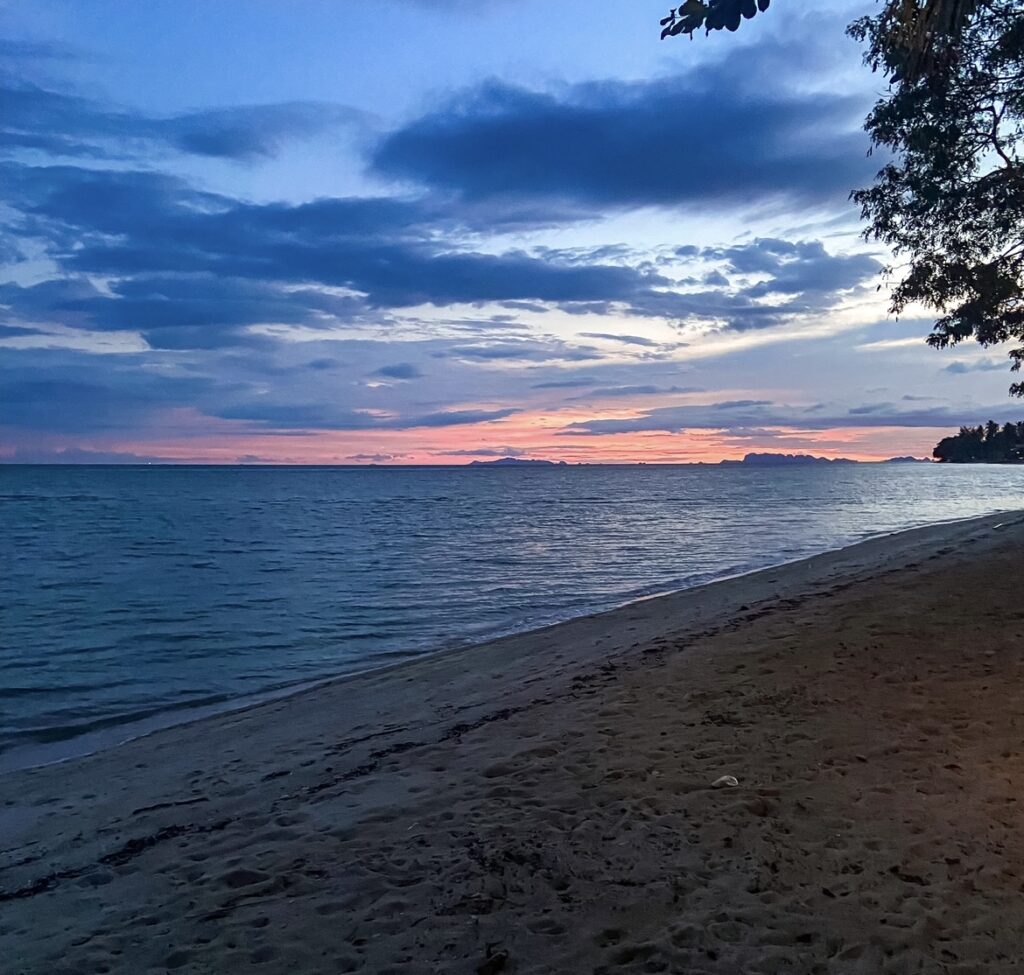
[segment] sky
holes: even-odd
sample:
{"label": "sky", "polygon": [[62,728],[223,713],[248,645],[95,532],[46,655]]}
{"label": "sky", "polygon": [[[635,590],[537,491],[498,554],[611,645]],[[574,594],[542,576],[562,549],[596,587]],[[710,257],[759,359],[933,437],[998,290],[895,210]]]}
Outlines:
{"label": "sky", "polygon": [[761,450],[871,459],[918,454],[963,423],[1016,419],[1004,353],[971,345],[938,352],[923,343],[932,321],[920,308],[895,321],[887,314],[884,247],[866,240],[848,192],[869,182],[884,159],[872,154],[860,125],[885,83],[866,69],[843,27],[874,2],[777,3],[733,34],[659,41],[663,1],[613,0],[217,0],[0,0],[0,460],[13,462],[460,463],[508,456],[596,463],[715,461]]}

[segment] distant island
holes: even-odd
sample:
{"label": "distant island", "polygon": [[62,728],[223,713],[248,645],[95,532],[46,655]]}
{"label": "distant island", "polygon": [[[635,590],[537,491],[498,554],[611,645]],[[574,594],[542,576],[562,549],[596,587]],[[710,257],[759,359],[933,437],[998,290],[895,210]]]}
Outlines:
{"label": "distant island", "polygon": [[[719,466],[772,467],[818,465],[829,466],[857,465],[863,462],[848,458],[831,458],[802,454],[794,454],[763,452],[753,452],[745,455],[741,460],[727,459],[717,462]],[[493,460],[475,460],[466,465],[472,467],[562,467],[569,466],[566,461],[509,457],[503,457]],[[933,463],[928,459],[906,455],[868,463],[902,464],[917,463]],[[703,462],[699,462],[698,466],[704,466]],[[644,466],[645,461],[638,464]]]}
{"label": "distant island", "polygon": [[489,461],[474,460],[468,465],[476,467],[482,466],[493,467],[543,467],[568,466],[565,461],[554,461],[543,459],[529,459],[510,457],[503,457],[498,459]]}
{"label": "distant island", "polygon": [[945,463],[981,463],[1014,464],[1024,463],[1024,422],[1008,423],[1001,427],[993,420],[983,426],[971,427],[961,427],[958,434],[942,439],[933,450],[933,456],[939,461]]}
{"label": "distant island", "polygon": [[858,461],[845,458],[832,459],[804,454],[765,453],[748,453],[740,460],[723,460],[719,463],[724,466],[785,466],[819,464],[823,465],[840,464],[854,464]]}
{"label": "distant island", "polygon": [[[829,458],[803,454],[765,453],[748,453],[740,460],[723,460],[718,463],[723,466],[771,466],[830,465],[849,465],[863,463],[849,458]],[[904,464],[913,463],[932,463],[928,459],[906,455],[868,463]]]}

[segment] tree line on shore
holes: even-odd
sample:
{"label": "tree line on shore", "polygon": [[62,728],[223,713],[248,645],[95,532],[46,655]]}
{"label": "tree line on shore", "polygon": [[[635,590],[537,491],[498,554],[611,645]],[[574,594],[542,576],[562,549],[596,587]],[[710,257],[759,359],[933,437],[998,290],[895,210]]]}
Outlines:
{"label": "tree line on shore", "polygon": [[933,455],[939,462],[962,463],[1024,463],[1024,422],[1008,423],[1001,427],[991,419],[987,424],[974,427],[961,427],[958,434],[942,439],[933,450]]}

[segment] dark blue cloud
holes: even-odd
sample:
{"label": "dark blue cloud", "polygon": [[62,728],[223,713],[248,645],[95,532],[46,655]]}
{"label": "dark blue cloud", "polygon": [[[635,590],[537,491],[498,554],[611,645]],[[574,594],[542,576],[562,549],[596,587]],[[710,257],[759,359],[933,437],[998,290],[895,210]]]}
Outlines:
{"label": "dark blue cloud", "polygon": [[[652,205],[748,205],[781,200],[802,204],[842,204],[850,190],[869,179],[875,165],[865,159],[866,139],[859,128],[867,105],[863,97],[824,92],[806,93],[787,86],[779,51],[746,50],[735,57],[676,76],[641,82],[604,81],[575,85],[556,92],[539,92],[494,81],[467,91],[384,137],[370,160],[377,173],[456,193],[467,199],[519,198],[570,201],[601,208]],[[811,47],[794,45],[790,54],[803,61]]]}
{"label": "dark blue cloud", "polygon": [[102,292],[83,279],[57,279],[27,287],[0,283],[0,303],[15,307],[23,315],[45,316],[49,321],[109,330],[133,329],[148,332],[200,326],[232,326],[263,322],[294,324],[308,321],[319,314],[332,319],[346,318],[363,307],[359,302],[314,289],[291,289],[286,292],[271,284],[256,281],[219,277],[207,274],[167,275],[141,275],[111,282],[108,291]]}
{"label": "dark blue cloud", "polygon": [[[731,273],[762,279],[732,288],[724,275],[718,275],[727,285],[700,291],[650,291],[634,301],[632,309],[635,313],[658,317],[701,320],[722,323],[724,328],[737,332],[777,327],[797,316],[822,313],[835,306],[845,296],[876,279],[883,266],[867,254],[831,255],[820,241],[790,241],[766,237],[746,244],[723,248],[685,249],[687,256],[698,256],[707,261],[723,262]],[[714,271],[704,277],[704,283],[715,280]]]}
{"label": "dark blue cloud", "polygon": [[25,445],[16,447],[10,454],[0,457],[0,464],[82,464],[105,465],[166,463],[166,459],[156,455],[141,454],[128,451],[114,451],[100,450],[78,447],[68,447],[53,449],[40,446]]}
{"label": "dark blue cloud", "polygon": [[139,390],[128,390],[66,378],[21,379],[9,380],[0,386],[0,422],[7,426],[45,430],[59,429],[66,431],[100,433],[126,429],[150,412],[158,405],[154,398]]}
{"label": "dark blue cloud", "polygon": [[391,421],[399,424],[398,428],[435,427],[446,427],[456,425],[465,425],[500,420],[521,412],[519,408],[504,408],[492,410],[454,410],[440,411],[416,417],[412,417],[399,421]]}
{"label": "dark blue cloud", "polygon": [[537,389],[569,389],[586,387],[595,385],[600,381],[591,377],[580,377],[569,379],[548,381],[532,384],[530,388]]}
{"label": "dark blue cloud", "polygon": [[[379,394],[356,382],[340,384],[317,365],[345,369],[340,359],[310,360],[302,345],[291,349],[292,359],[282,361],[280,350],[268,347],[240,352],[217,351],[190,357],[168,357],[158,352],[99,355],[63,349],[0,349],[0,436],[6,447],[32,448],[41,433],[69,436],[138,435],[157,425],[166,434],[169,411],[186,410],[203,416],[241,422],[262,435],[303,436],[309,430],[393,430],[441,428],[499,421],[520,411],[516,407],[424,409],[413,404],[404,407],[392,398],[388,414],[380,410]],[[388,354],[387,342],[344,342],[345,358],[355,360],[346,373],[354,380],[368,371],[356,363]],[[416,368],[397,370],[411,376]]]}
{"label": "dark blue cloud", "polygon": [[957,360],[944,367],[945,372],[955,375],[959,375],[968,374],[973,372],[1002,371],[1007,368],[1005,363],[1000,363],[990,358],[985,358],[971,362]]}
{"label": "dark blue cloud", "polygon": [[[203,350],[192,356],[148,353],[45,360],[3,352],[10,369],[0,369],[0,423],[30,431],[53,430],[84,434],[138,429],[170,408],[190,407],[207,416],[243,421],[263,432],[297,436],[307,429],[412,429],[500,421],[515,409],[432,409],[405,401],[420,384],[393,384],[386,416],[367,376],[412,381],[432,356],[456,360],[445,367],[478,375],[486,364],[595,362],[606,357],[597,349],[542,336],[520,339],[513,330],[524,326],[512,315],[427,320],[447,334],[473,333],[397,354],[394,349],[334,359],[334,346],[287,348],[255,325],[334,329],[384,329],[409,322],[409,307],[496,303],[517,313],[625,314],[735,330],[783,326],[796,316],[825,311],[878,270],[872,258],[831,256],[819,242],[764,240],[726,249],[677,248],[676,256],[697,266],[682,284],[623,246],[495,251],[480,236],[591,218],[615,207],[707,200],[712,206],[789,198],[808,204],[825,201],[847,173],[830,160],[848,157],[847,100],[791,95],[783,85],[767,87],[714,67],[703,81],[691,76],[639,84],[586,85],[543,96],[499,86],[472,93],[449,113],[427,115],[383,141],[375,158],[381,167],[446,191],[417,198],[370,197],[259,204],[200,190],[183,179],[124,162],[180,152],[243,161],[272,156],[286,139],[304,137],[350,120],[345,110],[299,103],[194,112],[159,118],[28,85],[8,85],[0,132],[13,157],[0,170],[0,193],[11,217],[0,237],[0,256],[43,255],[57,270],[36,285],[0,284],[8,335],[36,327],[139,332],[154,350]],[[587,365],[604,375],[534,383],[536,389],[595,387],[588,397],[631,397],[684,391],[633,372]],[[653,355],[664,344],[640,334],[585,333],[635,346],[632,356]],[[30,151],[78,157],[80,165],[29,165]],[[708,135],[712,111],[729,123],[719,140],[693,151]],[[768,405],[752,401],[718,405],[718,411],[754,415]],[[478,171],[430,168],[463,155]],[[819,124],[838,136],[832,142],[809,134]],[[723,102],[712,110],[706,95],[713,87]]]}
{"label": "dark blue cloud", "polygon": [[210,388],[207,380],[196,377],[171,378],[139,369],[136,357],[128,355],[91,356],[52,350],[21,350],[3,349],[0,358],[0,426],[31,431],[58,431],[74,433],[105,433],[130,431],[168,406],[193,402]]}
{"label": "dark blue cloud", "polygon": [[776,238],[761,238],[747,244],[723,248],[708,248],[703,252],[705,257],[725,260],[730,270],[737,273],[769,275],[769,280],[743,289],[742,293],[752,298],[760,298],[772,293],[797,294],[834,293],[854,288],[880,273],[883,267],[877,260],[866,254],[830,255],[820,241],[789,241]]}
{"label": "dark blue cloud", "polygon": [[396,364],[383,366],[376,370],[374,374],[383,377],[401,380],[410,380],[423,377],[423,373],[417,366],[407,363],[398,363]]}
{"label": "dark blue cloud", "polygon": [[852,408],[848,412],[851,417],[861,417],[875,414],[891,412],[893,409],[893,404],[888,402],[867,404]]}
{"label": "dark blue cloud", "polygon": [[163,118],[117,109],[94,100],[47,89],[28,83],[0,83],[0,147],[8,151],[29,150],[58,155],[98,158],[120,158],[137,154],[140,149],[171,150],[188,154],[244,161],[274,156],[286,141],[310,136],[342,124],[358,122],[361,116],[353,110],[330,104],[302,102],[246,106],[191,112]]}
{"label": "dark blue cloud", "polygon": [[583,337],[616,341],[625,344],[637,345],[647,347],[658,347],[661,343],[648,337],[624,334],[596,332],[584,332],[580,333]]}
{"label": "dark blue cloud", "polygon": [[[458,248],[452,220],[428,203],[387,199],[323,199],[300,205],[245,203],[193,189],[181,180],[154,172],[90,170],[71,166],[33,167],[8,164],[3,171],[8,202],[18,213],[15,232],[44,246],[65,276],[35,290],[6,288],[0,296],[16,319],[51,317],[61,324],[99,329],[132,329],[142,332],[153,345],[166,348],[208,347],[229,342],[249,325],[265,323],[314,326],[381,322],[381,312],[424,304],[504,303],[536,309],[554,305],[577,314],[627,313],[742,330],[779,326],[796,316],[822,312],[877,272],[878,264],[871,257],[830,255],[819,242],[758,241],[739,247],[698,252],[700,260],[723,262],[738,272],[764,274],[768,279],[736,288],[678,291],[671,280],[651,269],[620,264],[582,263],[577,253],[565,260],[515,250],[497,254]],[[637,345],[658,346],[645,336],[596,332],[592,335]],[[74,281],[89,274],[111,282],[104,293]],[[516,357],[516,349],[495,344],[489,358]],[[514,327],[517,322],[491,319],[486,327]],[[577,349],[575,359],[591,354]]]}
{"label": "dark blue cloud", "polygon": [[653,395],[660,395],[672,393],[688,393],[701,391],[700,387],[661,386],[649,384],[627,385],[597,387],[582,395],[574,398],[581,399],[627,397]]}
{"label": "dark blue cloud", "polygon": [[634,417],[609,419],[599,418],[571,424],[562,431],[562,435],[584,435],[597,436],[639,432],[660,432],[679,433],[689,429],[727,429],[781,427],[809,430],[818,430],[840,427],[953,427],[980,422],[980,417],[993,418],[1000,422],[1014,420],[1014,408],[1003,404],[966,410],[937,407],[929,409],[901,410],[886,404],[873,404],[827,415],[808,416],[806,410],[767,403],[762,401],[750,401],[752,405],[724,404],[669,406],[648,410]]}
{"label": "dark blue cloud", "polygon": [[49,237],[52,254],[66,273],[97,274],[121,277],[184,274],[349,288],[364,294],[368,308],[525,300],[559,303],[627,302],[668,281],[654,273],[617,265],[578,265],[545,260],[517,251],[495,254],[452,250],[450,245],[435,239],[429,208],[387,200],[324,200],[299,206],[242,204],[191,190],[179,180],[144,172],[104,172],[68,167],[8,167],[11,202],[17,204],[34,232]]}
{"label": "dark blue cloud", "polygon": [[479,344],[480,345],[453,345],[434,354],[439,358],[455,358],[480,361],[520,361],[543,362],[556,360],[579,361],[597,360],[603,358],[602,354],[595,349],[587,346],[575,346],[558,340],[538,341],[521,340],[512,342]]}
{"label": "dark blue cloud", "polygon": [[17,62],[22,61],[30,62],[35,61],[68,61],[81,59],[82,55],[63,45],[47,41],[30,41],[7,38],[0,38],[0,60]]}
{"label": "dark blue cloud", "polygon": [[362,308],[358,302],[312,290],[294,289],[288,292],[257,282],[217,279],[204,275],[151,278],[143,277],[110,282],[109,293],[101,292],[88,282],[80,279],[58,279],[27,287],[0,283],[0,306],[6,306],[10,315],[24,320],[94,330],[128,330],[141,332],[153,349],[209,349],[267,344],[266,337],[239,331],[252,323],[313,324],[347,318],[353,307]]}
{"label": "dark blue cloud", "polygon": [[270,430],[307,429],[352,430],[400,430],[420,428],[440,428],[489,422],[503,419],[520,412],[518,408],[445,410],[428,413],[386,417],[367,410],[355,410],[323,402],[307,403],[264,402],[258,399],[246,398],[243,402],[218,409],[216,415],[226,419],[245,420]]}
{"label": "dark blue cloud", "polygon": [[731,410],[772,405],[770,400],[758,400],[746,399],[744,400],[735,400],[718,402],[711,404],[711,408],[717,410]]}

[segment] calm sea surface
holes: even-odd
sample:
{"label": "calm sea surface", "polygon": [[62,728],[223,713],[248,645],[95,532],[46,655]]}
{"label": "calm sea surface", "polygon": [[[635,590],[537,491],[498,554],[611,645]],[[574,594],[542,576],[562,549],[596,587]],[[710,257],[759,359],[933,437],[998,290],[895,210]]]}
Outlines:
{"label": "calm sea surface", "polygon": [[875,534],[1024,505],[1024,467],[871,466],[754,469],[730,467],[404,468],[0,467],[0,765],[32,746],[39,755],[130,732],[312,679],[379,666],[408,656],[607,608],[627,600],[818,552]]}

